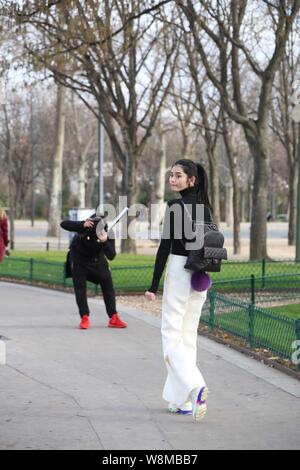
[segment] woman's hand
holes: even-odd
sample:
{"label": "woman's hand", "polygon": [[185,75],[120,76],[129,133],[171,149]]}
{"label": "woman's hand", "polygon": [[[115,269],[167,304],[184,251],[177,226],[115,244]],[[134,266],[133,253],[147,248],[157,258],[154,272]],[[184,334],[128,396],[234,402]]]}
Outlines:
{"label": "woman's hand", "polygon": [[83,223],[84,228],[92,228],[94,226],[94,222],[90,219],[87,219],[84,223],[84,225]]}
{"label": "woman's hand", "polygon": [[145,295],[148,300],[151,301],[155,301],[156,299],[156,294],[152,293],[153,292],[146,291]]}

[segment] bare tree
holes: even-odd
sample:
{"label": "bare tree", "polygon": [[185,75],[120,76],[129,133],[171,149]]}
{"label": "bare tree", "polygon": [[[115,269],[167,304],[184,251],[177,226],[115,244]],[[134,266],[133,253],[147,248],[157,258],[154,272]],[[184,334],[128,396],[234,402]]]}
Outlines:
{"label": "bare tree", "polygon": [[[300,3],[296,0],[292,1],[288,0],[273,3],[266,0],[249,4],[248,0],[235,1],[201,2],[198,8],[192,0],[177,0],[177,4],[186,16],[194,41],[195,47],[206,69],[207,74],[212,83],[220,93],[222,106],[230,118],[240,124],[243,128],[248,145],[254,160],[254,183],[250,243],[250,259],[267,258],[267,245],[266,216],[267,209],[268,167],[269,160],[267,139],[272,92],[275,75],[280,65],[293,23],[300,8]],[[267,21],[275,26],[273,51],[268,55],[261,48],[262,38],[262,31],[258,31],[259,22],[252,24],[253,35],[247,24],[248,17],[247,8],[252,10],[252,17],[255,9],[260,9],[260,14],[264,14],[264,26]],[[254,117],[249,112],[245,96],[249,77],[242,76],[240,64],[241,56],[247,61],[252,73],[256,76],[258,93]],[[220,73],[216,74],[206,47],[208,37],[217,49],[217,58]],[[265,53],[264,64],[260,64],[261,53]],[[229,83],[232,81],[233,96],[230,95]],[[259,39],[255,45],[253,36]],[[228,79],[229,69],[231,73],[231,80]]]}
{"label": "bare tree", "polygon": [[296,217],[297,183],[298,168],[297,147],[299,129],[297,125],[291,118],[291,113],[293,104],[291,99],[299,74],[300,62],[299,49],[297,41],[299,38],[299,29],[300,23],[299,18],[297,22],[294,26],[291,34],[285,48],[285,52],[282,60],[274,83],[273,98],[271,112],[272,119],[271,122],[271,127],[273,131],[278,138],[285,152],[287,160],[289,172],[289,218],[288,241],[288,245],[294,245],[296,238]]}
{"label": "bare tree", "polygon": [[[174,67],[172,61],[177,45],[177,37],[165,35],[165,29],[163,13],[159,17],[160,21],[148,14],[158,10],[159,6],[170,2],[160,2],[155,5],[151,2],[131,0],[127,2],[120,0],[98,2],[93,0],[84,3],[78,0],[59,3],[64,12],[64,27],[61,27],[55,14],[56,4],[42,12],[36,9],[32,12],[29,8],[39,2],[26,2],[22,17],[39,31],[43,33],[44,43],[27,44],[27,48],[39,63],[51,71],[55,77],[61,84],[70,88],[76,93],[103,124],[110,139],[115,159],[124,176],[122,191],[127,194],[129,206],[136,201],[136,179],[137,163],[145,147],[159,113],[172,79]],[[60,54],[59,48],[62,48],[61,54],[68,60],[63,71],[58,68],[55,58]],[[123,240],[123,249],[136,251],[134,240]],[[167,51],[162,62],[158,44]],[[88,94],[96,99],[97,107],[89,99]]]}
{"label": "bare tree", "polygon": [[[159,23],[155,18],[142,16],[147,9],[149,2],[132,0],[128,2],[121,0],[105,1],[100,4],[96,1],[83,2],[79,0],[63,3],[65,22],[64,28],[60,27],[55,14],[55,5],[44,13],[30,12],[26,6],[32,6],[32,2],[28,2],[23,11],[23,17],[47,36],[46,44],[28,47],[35,58],[53,73],[57,81],[74,90],[95,115],[103,124],[109,136],[116,161],[123,174],[123,194],[127,194],[129,206],[136,201],[136,175],[137,163],[144,149],[160,110],[170,84],[172,75],[171,60],[176,49],[176,38],[165,36],[162,14]],[[53,58],[58,55],[57,44],[63,45],[63,54],[68,56],[68,61],[63,71],[59,70]],[[168,51],[162,63],[154,45],[160,42]],[[135,250],[134,240],[124,240],[123,249]],[[97,100],[96,108],[87,95],[91,95]],[[47,54],[43,54],[43,47],[47,48]],[[156,10],[152,4],[149,11]],[[161,5],[169,2],[160,2]]]}

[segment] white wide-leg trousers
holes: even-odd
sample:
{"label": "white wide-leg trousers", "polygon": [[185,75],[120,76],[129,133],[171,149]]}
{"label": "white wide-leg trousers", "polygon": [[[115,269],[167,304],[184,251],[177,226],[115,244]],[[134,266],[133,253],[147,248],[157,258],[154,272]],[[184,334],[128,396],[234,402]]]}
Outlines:
{"label": "white wide-leg trousers", "polygon": [[167,401],[175,405],[179,406],[190,399],[189,395],[192,390],[198,387],[202,387],[206,385],[203,377],[196,364],[197,356],[197,329],[203,305],[206,299],[207,291],[201,292],[195,291],[191,286],[191,272],[184,269],[187,257],[171,254],[167,265],[164,286],[162,312],[162,338],[163,352],[168,374],[163,391],[163,398]]}

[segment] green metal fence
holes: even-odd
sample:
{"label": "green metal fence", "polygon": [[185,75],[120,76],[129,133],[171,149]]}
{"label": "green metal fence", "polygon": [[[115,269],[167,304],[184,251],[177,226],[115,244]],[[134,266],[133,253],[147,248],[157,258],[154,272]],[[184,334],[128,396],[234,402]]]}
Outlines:
{"label": "green metal fence", "polygon": [[299,273],[300,271],[300,262],[290,259],[277,259],[277,260],[261,259],[263,260],[227,261],[222,262],[222,269],[221,274],[217,273],[212,277],[217,281],[221,277],[222,279],[249,278],[253,275],[257,277],[265,278],[263,277],[279,274],[289,274],[294,272]]}
{"label": "green metal fence", "polygon": [[217,281],[213,283],[213,290],[219,293],[228,294],[231,298],[239,299],[251,304],[264,303],[275,301],[280,301],[300,299],[300,271],[299,273],[281,274],[259,277],[252,275],[248,278]]}
{"label": "green metal fence", "polygon": [[212,330],[217,328],[246,340],[250,348],[263,348],[271,351],[284,358],[291,360],[292,356],[295,351],[295,341],[300,340],[300,320],[289,319],[283,315],[273,313],[268,310],[256,307],[251,303],[248,304],[242,301],[234,300],[211,290],[208,295],[208,309],[202,313],[200,322],[208,326]]}
{"label": "green metal fence", "polygon": [[[0,276],[13,279],[24,280],[30,282],[39,282],[56,286],[67,287],[72,287],[72,279],[65,277],[65,263],[61,262],[50,262],[38,260],[22,258],[17,258],[11,257],[4,260],[0,265]],[[145,265],[138,266],[121,266],[111,267],[115,290],[118,292],[134,292],[143,291],[149,287],[151,283],[153,270],[153,266]],[[88,283],[88,287],[96,292],[99,291],[95,285]]]}
{"label": "green metal fence", "polygon": [[[282,276],[291,276],[287,281],[294,282],[292,276],[294,273],[299,276],[300,270],[300,264],[292,260],[278,260],[274,261],[264,260],[259,261],[232,261],[224,262],[221,273],[212,273],[212,278],[217,290],[221,292],[244,292],[244,295],[251,291],[251,276],[255,277],[256,291],[259,285],[263,288],[270,287],[268,279],[273,276],[274,289],[279,288]],[[31,282],[39,282],[66,287],[72,285],[71,280],[64,277],[64,262],[51,262],[25,258],[16,258],[12,256],[0,263],[0,276],[18,279],[22,279]],[[115,288],[117,292],[133,292],[143,291],[149,287],[151,283],[153,271],[153,264],[123,266],[115,265],[112,261],[111,268]],[[161,280],[160,289],[163,285],[163,280]],[[276,287],[276,275],[278,280]]]}

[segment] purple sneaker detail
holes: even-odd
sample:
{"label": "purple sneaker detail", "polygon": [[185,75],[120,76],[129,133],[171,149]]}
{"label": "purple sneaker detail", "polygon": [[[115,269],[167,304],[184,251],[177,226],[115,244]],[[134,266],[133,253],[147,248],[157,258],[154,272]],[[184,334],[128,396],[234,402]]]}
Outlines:
{"label": "purple sneaker detail", "polygon": [[191,415],[192,413],[192,409],[188,410],[184,410],[178,409],[176,413],[182,415]]}
{"label": "purple sneaker detail", "polygon": [[208,389],[206,386],[202,388],[201,389],[198,395],[197,402],[198,404],[202,404],[205,403],[208,395]]}

